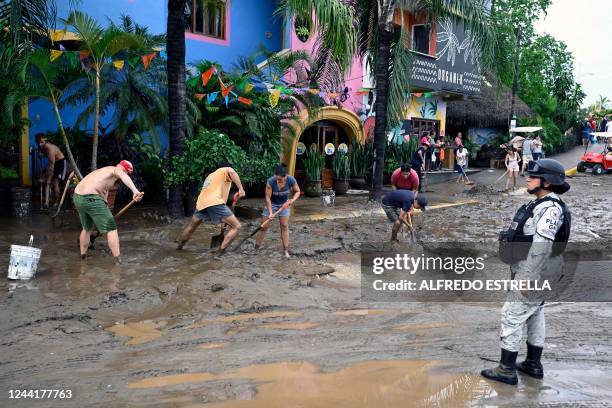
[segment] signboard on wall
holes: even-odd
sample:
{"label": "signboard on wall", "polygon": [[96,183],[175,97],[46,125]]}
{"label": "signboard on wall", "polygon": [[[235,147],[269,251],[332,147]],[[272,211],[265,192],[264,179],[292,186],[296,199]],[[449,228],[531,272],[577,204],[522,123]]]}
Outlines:
{"label": "signboard on wall", "polygon": [[439,23],[436,28],[436,57],[414,53],[412,80],[416,86],[439,91],[448,91],[463,94],[480,94],[482,80],[477,65],[479,57],[479,52],[475,43],[469,32],[464,29],[463,25],[450,18],[446,18]]}

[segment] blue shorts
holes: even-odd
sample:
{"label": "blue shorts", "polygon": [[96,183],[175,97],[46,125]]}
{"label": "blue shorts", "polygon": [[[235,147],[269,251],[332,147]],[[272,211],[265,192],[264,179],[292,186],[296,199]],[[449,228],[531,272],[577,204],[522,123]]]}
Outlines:
{"label": "blue shorts", "polygon": [[[290,207],[287,207],[277,215],[280,217],[289,217],[290,215]],[[280,209],[284,204],[278,204],[272,203],[272,210],[274,213]],[[264,206],[264,210],[262,214],[263,216],[267,217],[270,215],[266,206]]]}
{"label": "blue shorts", "polygon": [[215,224],[220,223],[222,219],[232,216],[233,214],[229,207],[223,203],[218,205],[210,206],[194,213],[194,217],[202,221],[210,221]]}

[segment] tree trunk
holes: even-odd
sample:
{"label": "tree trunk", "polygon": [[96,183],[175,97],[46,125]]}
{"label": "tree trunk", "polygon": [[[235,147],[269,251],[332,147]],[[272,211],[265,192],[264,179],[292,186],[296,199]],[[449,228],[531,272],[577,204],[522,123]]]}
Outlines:
{"label": "tree trunk", "polygon": [[370,200],[380,200],[382,193],[384,166],[385,143],[387,136],[387,108],[389,89],[389,71],[391,60],[390,43],[391,45],[392,32],[387,29],[385,25],[379,24],[378,31],[379,38],[378,41],[378,57],[376,67],[376,78],[375,91],[376,95],[375,108],[374,150],[374,162],[372,184],[372,188],[370,196]]}
{"label": "tree trunk", "polygon": [[515,104],[516,96],[518,92],[519,85],[520,67],[520,48],[521,34],[520,29],[517,28],[515,31],[516,41],[515,57],[514,66],[514,78],[512,88],[511,106],[510,113],[510,121],[514,118],[515,110]]}
{"label": "tree trunk", "polygon": [[68,139],[63,126],[63,122],[56,102],[53,98],[52,102],[60,130],[64,143],[69,161],[79,180],[84,179],[77,165],[71,150]]}
{"label": "tree trunk", "polygon": [[[173,159],[184,152],[186,101],[185,46],[185,24],[184,20],[185,0],[168,0],[167,36],[167,58],[169,125],[169,171],[173,170]],[[177,218],[184,215],[182,184],[169,186],[168,211],[171,217]]]}
{"label": "tree trunk", "polygon": [[91,171],[97,170],[97,156],[99,137],[99,124],[100,102],[100,69],[97,65],[95,73],[95,107],[94,114],[93,137],[92,155],[91,164]]}

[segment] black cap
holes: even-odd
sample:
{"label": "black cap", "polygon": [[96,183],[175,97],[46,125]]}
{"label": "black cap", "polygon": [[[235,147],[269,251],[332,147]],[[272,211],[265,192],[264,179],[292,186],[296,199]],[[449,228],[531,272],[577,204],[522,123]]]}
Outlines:
{"label": "black cap", "polygon": [[425,212],[427,204],[427,200],[424,196],[420,195],[419,195],[416,200],[421,210]]}

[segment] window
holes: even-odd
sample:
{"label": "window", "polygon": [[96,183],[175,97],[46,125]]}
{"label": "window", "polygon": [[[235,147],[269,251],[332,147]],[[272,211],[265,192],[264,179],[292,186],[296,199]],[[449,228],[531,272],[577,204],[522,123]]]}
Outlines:
{"label": "window", "polygon": [[429,55],[430,53],[429,47],[430,39],[430,25],[413,25],[413,35],[412,37],[413,41],[413,45],[412,50],[420,53]]}
{"label": "window", "polygon": [[200,0],[189,0],[186,4],[185,16],[186,26],[186,31],[194,33],[221,39],[225,39],[226,35],[225,30],[226,9],[227,5],[225,0],[202,1]]}

